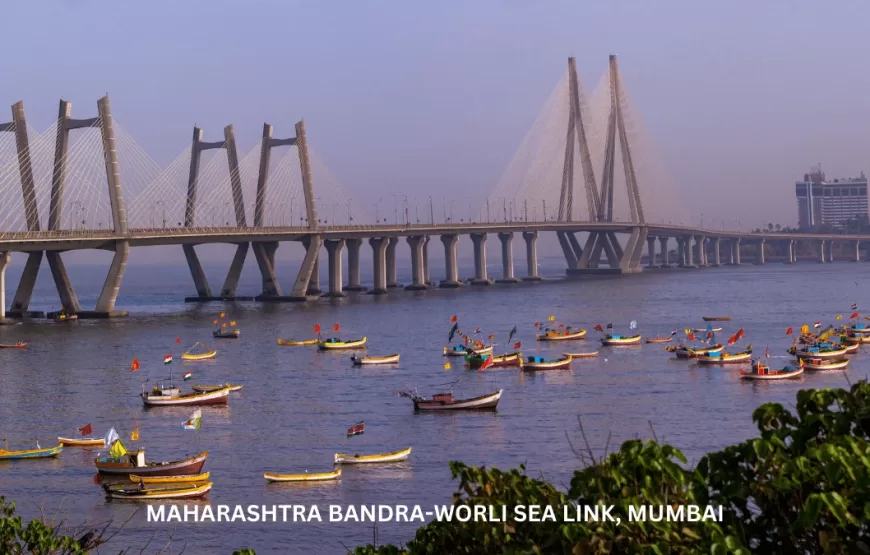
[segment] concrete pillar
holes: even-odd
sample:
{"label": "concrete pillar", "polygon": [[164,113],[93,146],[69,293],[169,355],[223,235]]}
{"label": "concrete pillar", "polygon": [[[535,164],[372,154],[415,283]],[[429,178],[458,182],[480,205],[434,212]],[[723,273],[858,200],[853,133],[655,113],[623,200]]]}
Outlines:
{"label": "concrete pillar", "polygon": [[826,241],[822,240],[821,242],[820,240],[820,263],[825,263],[826,261]]}
{"label": "concrete pillar", "polygon": [[440,287],[445,288],[456,288],[462,285],[458,277],[458,265],[457,254],[458,234],[441,235],[441,240],[444,246],[445,252],[445,279],[440,282]]}
{"label": "concrete pillar", "polygon": [[249,246],[249,243],[238,243],[236,251],[232,260],[220,294],[221,298],[232,298],[236,296],[236,292],[246,257]]}
{"label": "concrete pillar", "polygon": [[833,263],[834,259],[834,242],[835,241],[832,240],[828,241],[828,261]]}
{"label": "concrete pillar", "polygon": [[194,245],[186,244],[182,246],[194,283],[198,297],[204,299],[211,298],[212,294],[206,276],[194,249]]}
{"label": "concrete pillar", "polygon": [[318,264],[319,252],[322,241],[321,236],[313,234],[303,238],[302,242],[306,252],[292,290],[289,300],[294,301],[304,301],[317,299],[317,297],[309,294],[311,287],[312,278],[318,279],[315,288],[319,292],[319,279]]}
{"label": "concrete pillar", "polygon": [[262,293],[254,299],[256,300],[264,300],[283,296],[277,278],[275,270],[275,254],[279,244],[278,242],[270,242],[266,243],[252,243],[256,261],[261,274],[262,284]]}
{"label": "concrete pillar", "polygon": [[423,275],[424,283],[429,287],[434,287],[438,285],[430,279],[430,274],[428,260],[428,245],[430,240],[430,236],[424,236],[423,240],[422,251],[422,259]]}
{"label": "concrete pillar", "polygon": [[344,288],[348,291],[364,291],[367,289],[360,284],[360,251],[362,243],[362,239],[356,238],[346,239],[348,254],[348,285]]}
{"label": "concrete pillar", "polygon": [[787,259],[786,264],[796,264],[796,258],[795,245],[794,240],[787,240]]}
{"label": "concrete pillar", "polygon": [[310,167],[310,158],[307,145],[307,139],[304,122],[301,120],[295,125],[296,137],[296,145],[298,150],[303,186],[303,190],[309,229],[316,229],[318,225],[312,174]]}
{"label": "concrete pillar", "polygon": [[39,269],[43,256],[43,251],[38,251],[29,253],[12,303],[11,312],[20,317],[28,316],[28,310]]}
{"label": "concrete pillar", "polygon": [[514,277],[514,269],[512,249],[512,245],[513,233],[508,232],[506,233],[499,233],[498,236],[501,242],[502,251],[503,273],[502,279],[496,281],[500,283],[516,283],[522,281]]}
{"label": "concrete pillar", "polygon": [[55,151],[49,212],[48,230],[61,230],[62,211],[64,200],[64,195],[68,148],[69,130],[68,125],[71,115],[71,103],[61,99],[59,106]]}
{"label": "concrete pillar", "polygon": [[475,271],[475,276],[471,283],[474,285],[490,285],[493,281],[487,277],[486,256],[486,243],[487,233],[474,233],[470,235],[474,249]]}
{"label": "concrete pillar", "polygon": [[690,236],[684,240],[684,249],[686,252],[686,265],[689,267],[695,267],[692,244],[694,240],[694,236]]}
{"label": "concrete pillar", "polygon": [[656,263],[655,254],[655,248],[656,238],[652,236],[647,236],[648,250],[648,259],[649,257],[648,266],[649,268],[653,268],[657,267]]}
{"label": "concrete pillar", "polygon": [[526,281],[537,281],[543,279],[538,274],[538,266],[536,248],[536,242],[538,235],[537,231],[531,232],[523,232],[523,237],[526,243],[527,259],[527,276],[522,279]]}
{"label": "concrete pillar", "polygon": [[[98,109],[103,146],[108,186],[108,192],[115,234],[127,234],[127,222],[125,205],[121,189],[121,183],[111,110],[108,96],[105,96],[98,101]],[[120,250],[116,248],[116,253],[121,251],[128,252],[129,248]],[[123,267],[127,266],[124,260]]]}
{"label": "concrete pillar", "polygon": [[765,265],[765,255],[764,253],[765,239],[760,239],[758,245],[757,249],[756,262],[757,265]]}
{"label": "concrete pillar", "polygon": [[101,317],[126,316],[127,312],[115,312],[115,305],[126,266],[129,254],[129,243],[126,241],[115,241],[115,251],[104,285],[98,298],[95,310]]}
{"label": "concrete pillar", "polygon": [[717,237],[713,240],[714,256],[714,266],[718,267],[721,266],[721,259],[720,246],[721,238]]}
{"label": "concrete pillar", "polygon": [[[28,231],[39,231],[40,227],[35,188],[35,181],[33,172],[31,155],[23,102],[19,101],[12,106],[12,125],[16,140],[20,180],[22,188],[23,205]],[[41,261],[42,254],[40,251],[39,256]]]}
{"label": "concrete pillar", "polygon": [[324,242],[328,255],[328,260],[329,290],[326,296],[333,297],[343,297],[347,295],[343,291],[342,283],[343,279],[342,274],[342,253],[345,243],[344,239],[327,239]]}
{"label": "concrete pillar", "polygon": [[706,237],[700,236],[695,239],[697,250],[697,259],[698,266],[703,267],[707,266],[706,253]]}
{"label": "concrete pillar", "polygon": [[310,277],[307,288],[306,293],[307,296],[318,296],[322,294],[322,290],[320,284],[319,254],[319,246],[314,255]]}
{"label": "concrete pillar", "polygon": [[385,262],[387,285],[388,288],[397,288],[403,285],[397,281],[396,258],[396,249],[399,239],[398,237],[390,237],[387,244],[385,254]]}
{"label": "concrete pillar", "polygon": [[387,239],[382,238],[369,238],[369,244],[371,245],[373,253],[373,281],[374,285],[370,293],[376,295],[386,294],[388,291],[387,287],[386,264],[386,255]]}
{"label": "concrete pillar", "polygon": [[424,236],[414,236],[406,238],[411,251],[412,273],[412,284],[408,285],[405,289],[410,290],[424,290],[428,288],[425,282],[423,263],[423,252]]}
{"label": "concrete pillar", "polygon": [[685,240],[681,237],[676,237],[677,247],[677,266],[680,268],[684,268],[686,265],[686,259],[684,246]]}
{"label": "concrete pillar", "polygon": [[661,267],[666,268],[670,267],[668,247],[669,238],[666,236],[660,236],[659,239],[661,255],[660,256]]}
{"label": "concrete pillar", "polygon": [[733,240],[732,246],[733,244],[734,260],[734,265],[741,265],[741,258],[740,247],[741,239],[737,238]]}
{"label": "concrete pillar", "polygon": [[[269,124],[264,122],[261,144],[260,160],[256,193],[255,201],[254,222],[254,227],[262,227],[264,223],[265,208],[271,150],[271,141],[273,133],[273,127]],[[257,250],[255,246],[255,255],[257,255]]]}
{"label": "concrete pillar", "polygon": [[854,261],[859,263],[860,259],[860,241],[855,241],[855,252]]}
{"label": "concrete pillar", "polygon": [[0,324],[6,321],[6,289],[5,276],[6,268],[10,261],[10,254],[7,252],[0,252]]}
{"label": "concrete pillar", "polygon": [[78,314],[81,310],[80,305],[75,292],[72,286],[59,252],[53,251],[46,251],[46,255],[50,268],[60,299],[63,309],[68,314]]}

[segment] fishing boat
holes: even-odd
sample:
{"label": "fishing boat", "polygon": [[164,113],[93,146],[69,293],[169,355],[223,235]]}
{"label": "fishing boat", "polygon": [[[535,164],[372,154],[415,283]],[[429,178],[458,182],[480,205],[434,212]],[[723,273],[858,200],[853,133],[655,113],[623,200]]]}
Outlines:
{"label": "fishing boat", "polygon": [[724,348],[724,346],[720,344],[716,344],[711,346],[694,348],[693,347],[683,346],[673,351],[678,359],[682,359],[697,358],[703,355],[707,355],[715,353],[720,353]]}
{"label": "fishing boat", "polygon": [[61,453],[63,446],[61,443],[56,446],[48,448],[40,448],[28,450],[20,450],[12,451],[4,449],[0,449],[0,460],[14,460],[23,459],[46,458],[54,457]]}
{"label": "fishing boat", "polygon": [[52,318],[54,322],[66,322],[75,321],[79,318],[77,314],[67,314],[62,312],[55,314]]}
{"label": "fishing boat", "polygon": [[740,376],[742,379],[761,380],[769,380],[788,379],[797,377],[803,374],[804,370],[803,366],[796,366],[788,365],[780,370],[771,370],[767,365],[757,360],[753,362],[751,371],[747,372],[741,369]]}
{"label": "fishing boat", "polygon": [[572,359],[581,358],[594,358],[598,356],[599,352],[597,349],[596,351],[590,352],[563,353],[563,356],[567,357],[571,357]]}
{"label": "fishing boat", "polygon": [[551,329],[545,330],[545,333],[535,335],[538,341],[553,341],[576,340],[585,339],[587,333],[587,329],[578,329],[567,327],[564,329],[553,330]]}
{"label": "fishing boat", "polygon": [[404,461],[408,458],[413,448],[409,448],[391,453],[366,455],[351,455],[339,453],[334,454],[334,464],[359,464],[382,463],[388,463]]}
{"label": "fishing boat", "polygon": [[398,364],[400,359],[400,354],[391,354],[393,355],[379,356],[369,356],[361,357],[354,355],[350,357],[354,366],[375,365]]}
{"label": "fishing boat", "polygon": [[208,450],[193,457],[175,461],[152,462],[145,460],[145,452],[143,448],[129,453],[120,441],[116,439],[111,448],[109,454],[95,458],[94,463],[100,474],[122,476],[134,474],[138,476],[175,476],[200,474],[208,456]]}
{"label": "fishing boat", "polygon": [[149,392],[142,392],[140,395],[146,407],[163,406],[191,406],[214,405],[224,405],[228,404],[229,394],[232,388],[224,385],[222,388],[201,393],[197,392],[186,394],[181,394],[180,389],[176,387],[167,388],[155,387]]}
{"label": "fishing boat", "polygon": [[213,331],[213,338],[240,338],[240,329],[229,329],[221,328]]}
{"label": "fishing boat", "polygon": [[364,422],[362,421],[350,427],[347,431],[347,437],[351,437],[363,434],[365,430]]}
{"label": "fishing boat", "polygon": [[228,383],[221,385],[192,385],[191,388],[194,392],[202,393],[206,393],[216,391],[222,389],[229,389],[230,392],[238,391],[242,389],[242,384],[233,384]]}
{"label": "fishing boat", "polygon": [[464,357],[468,354],[473,354],[477,355],[484,354],[490,354],[494,351],[492,345],[475,348],[462,345],[455,345],[451,347],[443,347],[443,356]]}
{"label": "fishing boat", "polygon": [[198,346],[204,347],[207,351],[200,353],[193,353],[189,351],[182,353],[182,360],[195,361],[211,359],[215,358],[217,351],[198,342],[191,348]]}
{"label": "fishing boat", "polygon": [[696,357],[699,364],[712,365],[743,363],[751,360],[752,356],[752,352],[751,347],[739,353],[730,353],[718,351],[709,352]]}
{"label": "fishing boat", "polygon": [[27,347],[27,343],[19,341],[18,341],[14,344],[0,344],[0,349],[24,349]]}
{"label": "fishing boat", "polygon": [[499,391],[489,394],[468,399],[459,400],[455,399],[452,393],[442,393],[434,394],[430,400],[408,391],[396,392],[397,395],[411,399],[414,402],[414,411],[434,411],[457,410],[496,410],[503,391],[500,389]]}
{"label": "fishing boat", "polygon": [[836,370],[844,369],[849,364],[850,360],[845,358],[839,360],[821,359],[815,358],[817,359],[804,359],[804,363],[803,365],[805,370],[817,371]]}
{"label": "fishing boat", "polygon": [[91,437],[73,438],[58,437],[59,443],[64,446],[95,447],[105,446],[105,442],[104,438],[95,438]]}
{"label": "fishing boat", "polygon": [[696,328],[692,330],[696,333],[711,332],[718,332],[722,331],[723,328],[719,327],[719,328],[708,327],[710,328]]}
{"label": "fishing boat", "polygon": [[548,360],[540,356],[531,356],[527,358],[521,358],[521,367],[523,371],[541,371],[548,370],[569,369],[571,364],[572,357],[570,355],[566,355],[562,358]]}
{"label": "fishing boat", "polygon": [[639,345],[641,340],[641,335],[628,336],[624,336],[607,334],[602,338],[600,340],[603,346],[614,346],[635,345]]}
{"label": "fishing boat", "polygon": [[157,484],[182,483],[203,482],[208,481],[211,472],[204,472],[206,473],[197,474],[170,476],[141,476],[134,474],[129,475],[129,480],[133,482],[141,482],[145,484]]}
{"label": "fishing boat", "polygon": [[206,496],[212,488],[213,482],[207,482],[203,484],[197,484],[175,485],[168,487],[162,487],[144,488],[133,486],[133,487],[122,485],[103,485],[107,498],[114,499],[147,500],[165,499],[200,498]]}
{"label": "fishing boat", "polygon": [[318,473],[290,474],[264,473],[263,475],[266,480],[270,482],[304,482],[327,481],[335,480],[339,479],[342,473],[342,469],[338,468],[330,472]]}
{"label": "fishing boat", "polygon": [[732,317],[728,316],[702,316],[702,318],[705,322],[718,321],[730,321]]}
{"label": "fishing boat", "polygon": [[798,342],[802,344],[812,344],[817,342],[817,336],[810,332],[806,333],[802,333],[798,339]]}
{"label": "fishing boat", "polygon": [[313,346],[317,345],[318,341],[317,339],[301,340],[284,339],[278,338],[276,343],[280,346]]}
{"label": "fishing boat", "polygon": [[810,345],[802,349],[798,349],[791,347],[788,352],[800,359],[838,359],[843,357],[847,352],[845,346],[836,346],[830,343],[819,343],[814,345]]}
{"label": "fishing boat", "polygon": [[849,332],[846,336],[841,336],[841,343],[843,343],[845,338],[845,343],[855,344],[870,343],[870,336],[866,335],[856,334]]}
{"label": "fishing boat", "polygon": [[366,336],[355,340],[342,340],[339,338],[329,338],[325,340],[321,340],[317,342],[317,345],[320,350],[326,351],[330,350],[353,349],[364,348],[367,340]]}
{"label": "fishing boat", "polygon": [[853,354],[857,353],[859,348],[861,344],[860,342],[853,342],[846,340],[841,337],[840,341],[839,346],[846,349],[846,354]]}
{"label": "fishing boat", "polygon": [[854,323],[848,330],[854,335],[870,335],[870,327],[868,327],[862,323]]}
{"label": "fishing boat", "polygon": [[673,335],[665,337],[660,337],[658,336],[650,338],[646,338],[645,341],[647,343],[668,343],[672,341],[673,339]]}
{"label": "fishing boat", "polygon": [[466,354],[465,361],[468,368],[473,369],[477,369],[497,367],[518,367],[520,364],[521,353],[515,352],[501,355],[481,354]]}

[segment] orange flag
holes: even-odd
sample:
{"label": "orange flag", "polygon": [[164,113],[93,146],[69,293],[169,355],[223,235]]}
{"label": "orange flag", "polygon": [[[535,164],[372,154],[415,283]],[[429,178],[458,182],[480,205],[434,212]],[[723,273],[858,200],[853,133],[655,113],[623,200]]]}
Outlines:
{"label": "orange flag", "polygon": [[456,315],[454,315],[450,317],[450,322],[453,323],[457,322],[458,318]]}
{"label": "orange flag", "polygon": [[790,335],[794,332],[793,331],[792,327],[788,327],[786,331],[786,335]]}
{"label": "orange flag", "polygon": [[175,341],[178,345],[179,344],[181,340],[179,340],[181,339],[177,337]]}
{"label": "orange flag", "polygon": [[130,372],[134,372],[140,368],[140,364],[139,363],[138,358],[136,358],[132,360]]}
{"label": "orange flag", "polygon": [[337,323],[335,323],[333,327],[333,331],[336,332],[338,332],[340,329],[340,325]]}
{"label": "orange flag", "polygon": [[318,324],[314,326],[314,333],[319,334],[321,330],[321,328],[319,324]]}

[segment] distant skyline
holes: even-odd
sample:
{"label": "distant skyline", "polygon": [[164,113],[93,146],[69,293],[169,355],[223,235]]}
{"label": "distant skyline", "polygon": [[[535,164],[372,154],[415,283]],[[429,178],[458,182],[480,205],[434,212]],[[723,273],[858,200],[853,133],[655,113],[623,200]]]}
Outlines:
{"label": "distant skyline", "polygon": [[121,4],[95,0],[54,4],[14,0],[3,9],[10,24],[4,32],[7,55],[0,58],[0,104],[24,100],[30,125],[41,131],[54,121],[59,97],[72,101],[74,118],[94,115],[96,99],[109,92],[115,119],[164,168],[189,144],[193,123],[205,128],[206,140],[216,140],[226,124],[234,124],[240,151],[247,152],[260,137],[263,120],[275,124],[276,136],[292,135],[292,124],[304,117],[313,148],[353,198],[372,200],[395,193],[482,201],[494,187],[565,69],[567,57],[576,55],[581,80],[590,95],[603,73],[610,53],[618,54],[625,87],[687,212],[673,215],[687,223],[703,214],[708,228],[738,220],[746,230],[772,222],[793,226],[798,221],[793,183],[820,162],[829,178],[855,176],[868,168],[865,122],[870,120],[870,103],[866,99],[870,78],[863,68],[864,28],[870,6],[853,0],[821,5],[810,1],[732,2],[719,5],[687,1],[639,2],[520,2],[515,0],[418,4],[382,0],[342,4],[266,1],[246,3],[198,0]]}

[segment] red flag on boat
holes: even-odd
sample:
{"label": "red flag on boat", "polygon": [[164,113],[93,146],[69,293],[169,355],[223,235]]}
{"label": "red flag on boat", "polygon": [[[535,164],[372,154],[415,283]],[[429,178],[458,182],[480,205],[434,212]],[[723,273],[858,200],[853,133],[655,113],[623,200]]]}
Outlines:
{"label": "red flag on boat", "polygon": [[340,329],[340,325],[337,323],[336,322],[333,326],[333,330],[334,332],[338,332]]}
{"label": "red flag on boat", "polygon": [[493,335],[495,334],[491,334],[488,336],[490,340],[493,340],[495,336]]}
{"label": "red flag on boat", "polygon": [[90,435],[93,431],[92,429],[92,425],[90,423],[82,427],[78,428],[78,431],[83,435],[81,436],[86,436]]}
{"label": "red flag on boat", "polygon": [[321,330],[321,329],[318,323],[317,325],[314,326],[314,333],[319,334]]}
{"label": "red flag on boat", "polygon": [[130,372],[133,372],[139,369],[140,367],[139,363],[138,358],[136,358],[132,360]]}
{"label": "red flag on boat", "polygon": [[788,327],[785,333],[786,335],[790,335],[794,332],[793,331],[792,327]]}
{"label": "red flag on boat", "polygon": [[861,316],[860,315],[858,312],[853,312],[850,316],[850,319],[856,319]]}
{"label": "red flag on boat", "polygon": [[742,338],[745,334],[745,332],[743,328],[740,328],[737,333],[737,336],[738,340]]}
{"label": "red flag on boat", "polygon": [[535,327],[540,327],[541,325],[541,323],[539,322],[535,322]]}
{"label": "red flag on boat", "polygon": [[177,344],[181,342],[180,338],[178,336],[175,341]]}
{"label": "red flag on boat", "polygon": [[731,336],[728,340],[728,345],[732,345],[737,342],[736,336]]}
{"label": "red flag on boat", "polygon": [[519,341],[515,343],[513,347],[515,349],[520,349],[521,347],[521,341],[520,343]]}
{"label": "red flag on boat", "polygon": [[689,340],[692,341],[696,338],[695,337],[693,333],[690,333],[688,337]]}
{"label": "red flag on boat", "polygon": [[713,335],[712,332],[707,332],[706,334],[706,338],[708,339],[712,339]]}
{"label": "red flag on boat", "polygon": [[494,361],[493,357],[490,354],[483,362],[480,367],[480,370],[484,370],[492,366]]}
{"label": "red flag on boat", "polygon": [[596,331],[603,332],[603,328],[602,328],[601,324],[596,324],[594,328]]}
{"label": "red flag on boat", "polygon": [[450,317],[450,322],[452,323],[456,323],[458,319],[459,318],[455,315],[454,315]]}

